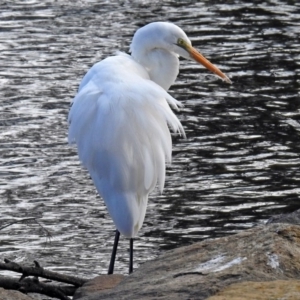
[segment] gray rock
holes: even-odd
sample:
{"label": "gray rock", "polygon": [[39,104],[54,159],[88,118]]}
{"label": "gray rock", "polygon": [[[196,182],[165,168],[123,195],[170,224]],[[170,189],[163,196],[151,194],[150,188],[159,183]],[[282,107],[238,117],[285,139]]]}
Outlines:
{"label": "gray rock", "polygon": [[277,300],[300,300],[300,280],[273,280],[275,281],[259,282],[244,282],[233,284],[221,291],[215,295],[208,298],[205,300],[270,300],[268,299]]}
{"label": "gray rock", "polygon": [[276,216],[271,217],[268,221],[267,224],[276,223],[285,223],[289,224],[300,225],[300,209],[291,213],[283,214]]}
{"label": "gray rock", "polygon": [[111,289],[118,285],[125,277],[124,275],[114,274],[112,275],[102,275],[98,276],[84,284],[83,286],[77,289],[73,297],[73,300],[76,300],[81,298],[85,296],[90,296],[95,294],[96,296],[100,293],[98,292],[103,292]]}
{"label": "gray rock", "polygon": [[266,226],[256,227],[238,234],[213,240],[208,240],[188,246],[169,251],[152,261],[147,262],[132,274],[128,276],[115,287],[110,290],[100,291],[93,290],[93,294],[84,296],[78,299],[83,300],[120,299],[141,299],[145,300],[149,299],[196,299],[201,300],[213,295],[232,284],[248,281],[254,281],[258,282],[280,280],[300,279],[300,226],[284,224],[271,224]]}

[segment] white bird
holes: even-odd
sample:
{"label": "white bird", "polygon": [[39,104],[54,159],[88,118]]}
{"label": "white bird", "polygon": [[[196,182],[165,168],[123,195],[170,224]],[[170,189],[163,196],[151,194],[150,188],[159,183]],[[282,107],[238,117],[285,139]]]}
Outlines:
{"label": "white bird", "polygon": [[171,162],[172,142],[169,128],[185,136],[184,130],[179,120],[170,108],[177,110],[181,104],[166,92],[174,82],[179,72],[179,56],[200,63],[230,84],[230,79],[192,47],[191,42],[182,29],[172,23],[162,22],[153,22],[139,29],[134,35],[130,48],[131,55],[119,53],[115,56],[109,57],[95,64],[87,73],[82,80],[69,113],[69,132],[68,139],[70,144],[76,144],[80,160],[89,172],[98,192],[104,200],[110,215],[117,229],[111,261],[108,273],[113,273],[115,257],[120,233],[126,237],[130,238],[130,261],[129,272],[132,273],[133,255],[133,240],[142,226],[144,219],[149,195],[157,185],[161,193],[165,180],[165,164]]}

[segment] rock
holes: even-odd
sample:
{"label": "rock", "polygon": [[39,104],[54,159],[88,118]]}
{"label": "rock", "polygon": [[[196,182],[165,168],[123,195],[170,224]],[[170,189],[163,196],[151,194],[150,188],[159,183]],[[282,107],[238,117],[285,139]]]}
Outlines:
{"label": "rock", "polygon": [[[147,262],[112,289],[98,293],[93,290],[93,294],[84,296],[76,299],[85,300],[118,299],[165,299],[200,299],[205,299],[214,295],[230,285],[235,288],[234,284],[249,281],[255,281],[258,285],[265,281],[283,280],[300,279],[300,226],[278,223],[257,227],[237,234],[213,240],[207,240],[184,247],[169,251],[152,261]],[[219,299],[234,299],[232,298],[216,298]],[[295,291],[299,287],[295,284]]]}
{"label": "rock", "polygon": [[276,216],[271,217],[268,221],[267,224],[274,223],[285,223],[297,225],[300,225],[300,209],[291,213],[283,214]]}
{"label": "rock", "polygon": [[114,274],[112,275],[102,275],[98,276],[91,280],[87,282],[81,287],[77,289],[73,297],[73,300],[75,300],[83,297],[87,295],[91,296],[92,295],[96,293],[97,296],[100,292],[104,292],[113,288],[121,282],[125,277],[124,275]]}
{"label": "rock", "polygon": [[231,285],[215,295],[206,299],[207,300],[264,300],[268,299],[277,300],[300,300],[300,280],[274,280],[276,281],[264,282],[244,282]]}
{"label": "rock", "polygon": [[32,298],[18,291],[12,290],[6,290],[2,288],[0,288],[0,300],[32,300]]}

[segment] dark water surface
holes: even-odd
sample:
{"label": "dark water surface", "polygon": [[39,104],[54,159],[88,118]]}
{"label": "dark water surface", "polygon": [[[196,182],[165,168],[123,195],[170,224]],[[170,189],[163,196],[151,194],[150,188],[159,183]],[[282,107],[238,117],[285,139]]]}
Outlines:
{"label": "dark water surface", "polygon": [[[91,276],[106,272],[113,240],[114,226],[86,171],[80,166],[75,149],[70,148],[67,143],[67,117],[70,102],[84,73],[96,62],[112,54],[117,50],[128,51],[131,38],[136,29],[147,23],[160,20],[173,22],[183,28],[196,47],[232,79],[233,85],[229,86],[194,63],[182,60],[181,72],[170,92],[175,98],[183,102],[185,106],[178,114],[186,130],[187,140],[174,136],[174,157],[172,166],[168,168],[165,192],[161,195],[152,193],[144,225],[136,241],[135,267],[165,250],[205,239],[231,234],[264,222],[272,215],[299,209],[300,177],[300,94],[300,4],[296,1],[225,1],[169,1],[29,1],[1,1],[0,9],[0,224],[23,218],[38,217],[41,224],[54,235],[49,244],[37,224],[16,224],[0,231],[0,259],[7,258],[22,262],[37,260],[44,266],[54,270],[77,271],[81,275]],[[127,273],[128,240],[122,239],[115,272]]]}

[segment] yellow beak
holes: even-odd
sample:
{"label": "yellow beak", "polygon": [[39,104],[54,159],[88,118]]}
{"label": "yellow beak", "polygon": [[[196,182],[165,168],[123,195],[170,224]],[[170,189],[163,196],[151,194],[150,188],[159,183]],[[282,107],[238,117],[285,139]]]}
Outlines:
{"label": "yellow beak", "polygon": [[232,83],[230,79],[218,68],[209,61],[200,53],[194,48],[193,47],[189,45],[184,45],[186,46],[185,48],[188,53],[189,53],[191,58],[195,60],[197,62],[201,64],[209,70],[217,75],[225,81],[230,84]]}

